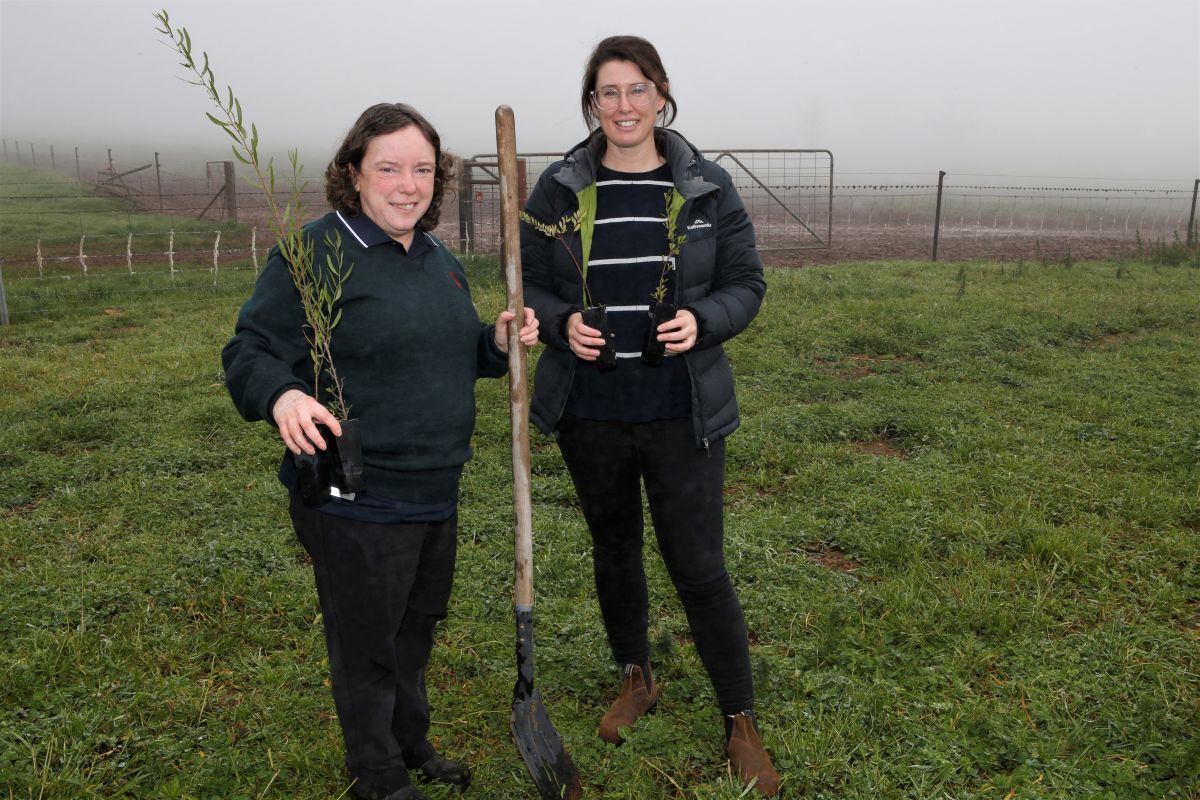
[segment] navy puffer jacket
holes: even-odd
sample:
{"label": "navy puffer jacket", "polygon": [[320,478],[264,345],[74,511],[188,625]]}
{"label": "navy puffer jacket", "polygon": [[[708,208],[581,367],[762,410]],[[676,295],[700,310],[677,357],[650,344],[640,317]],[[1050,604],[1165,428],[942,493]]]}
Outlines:
{"label": "navy puffer jacket", "polygon": [[[670,129],[655,131],[657,149],[670,166],[676,188],[683,197],[677,229],[687,237],[676,260],[674,305],[691,309],[700,327],[697,343],[684,356],[690,376],[693,420],[697,448],[732,433],[740,425],[732,370],[721,343],[745,329],[757,314],[766,289],[753,226],[727,171],[707,160],[686,139]],[[537,311],[542,339],[548,346],[537,363],[530,419],[543,433],[552,434],[567,402],[577,360],[564,337],[566,317],[581,308],[582,279],[564,245],[523,222],[520,226],[525,303]],[[525,207],[533,218],[552,225],[582,207],[591,214],[585,190],[594,185],[596,168],[607,144],[603,134],[597,132],[543,172]],[[564,236],[576,261],[583,263],[582,240],[578,232]]]}

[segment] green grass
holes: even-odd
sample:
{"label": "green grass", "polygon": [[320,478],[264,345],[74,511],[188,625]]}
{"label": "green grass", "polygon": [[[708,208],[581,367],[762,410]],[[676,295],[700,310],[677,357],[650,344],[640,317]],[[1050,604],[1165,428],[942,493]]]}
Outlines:
{"label": "green grass", "polygon": [[[762,727],[792,798],[1200,798],[1200,270],[1135,262],[1041,265],[882,263],[768,272],[769,297],[751,330],[731,343],[744,425],[729,441],[726,551],[751,633]],[[87,278],[87,295],[42,297],[48,312],[19,315],[0,335],[0,783],[6,798],[336,798],[344,792],[340,736],[328,688],[320,617],[308,565],[291,532],[274,472],[282,448],[268,426],[241,423],[224,391],[218,358],[252,274],[225,273],[170,287],[136,275]],[[648,545],[655,659],[664,699],[621,749],[602,745],[593,731],[618,684],[594,601],[588,538],[556,446],[535,434],[533,449],[538,684],[592,798],[733,798],[712,694],[658,554]],[[506,382],[480,382],[476,455],[464,475],[459,564],[451,615],[441,629],[429,677],[438,747],[476,767],[475,798],[532,798],[533,788],[507,729],[515,673]],[[494,259],[470,264],[476,302],[486,317],[503,305]]]}

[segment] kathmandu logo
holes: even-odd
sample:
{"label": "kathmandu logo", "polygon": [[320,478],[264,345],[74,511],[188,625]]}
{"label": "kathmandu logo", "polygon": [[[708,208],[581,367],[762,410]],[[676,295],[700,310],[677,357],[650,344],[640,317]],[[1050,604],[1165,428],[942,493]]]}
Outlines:
{"label": "kathmandu logo", "polygon": [[708,228],[712,227],[711,223],[707,222],[700,218],[697,218],[692,224],[688,226],[687,230],[692,230]]}

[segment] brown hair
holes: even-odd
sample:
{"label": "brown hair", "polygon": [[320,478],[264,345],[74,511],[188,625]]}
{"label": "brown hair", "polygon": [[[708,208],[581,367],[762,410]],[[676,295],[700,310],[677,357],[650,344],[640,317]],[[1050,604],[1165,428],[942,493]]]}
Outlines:
{"label": "brown hair", "polygon": [[591,96],[600,68],[605,64],[614,60],[631,62],[654,84],[658,92],[667,101],[662,113],[664,126],[671,124],[677,115],[677,105],[669,90],[669,81],[658,52],[650,42],[643,38],[635,36],[613,36],[600,41],[593,50],[587,62],[582,84],[581,105],[584,120],[589,130],[596,128],[598,123]]}
{"label": "brown hair", "polygon": [[368,146],[372,139],[412,126],[416,126],[435,150],[435,180],[432,198],[428,209],[417,225],[421,231],[433,230],[438,224],[443,196],[452,174],[453,159],[441,149],[440,137],[435,129],[422,115],[409,105],[401,103],[380,103],[366,109],[350,129],[325,173],[325,189],[327,199],[333,209],[344,208],[357,215],[362,211],[358,192],[355,188],[352,171],[359,171]]}

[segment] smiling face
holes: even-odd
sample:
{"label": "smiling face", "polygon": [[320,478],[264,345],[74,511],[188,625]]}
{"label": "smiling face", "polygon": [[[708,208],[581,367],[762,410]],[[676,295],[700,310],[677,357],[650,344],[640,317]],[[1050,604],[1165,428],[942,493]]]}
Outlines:
{"label": "smiling face", "polygon": [[[598,94],[615,88],[620,96],[615,108],[607,109],[595,105],[595,112],[610,149],[614,147],[622,151],[622,161],[646,161],[657,158],[653,138],[653,130],[658,113],[664,108],[666,102],[654,85],[633,62],[621,60],[611,60],[604,63],[598,71],[594,91]],[[629,89],[636,84],[645,84],[649,90],[650,102],[642,108],[634,104]]]}
{"label": "smiling face", "polygon": [[436,156],[434,147],[414,124],[369,140],[362,162],[351,172],[363,212],[394,240],[409,248],[418,224],[430,205],[435,188]]}

